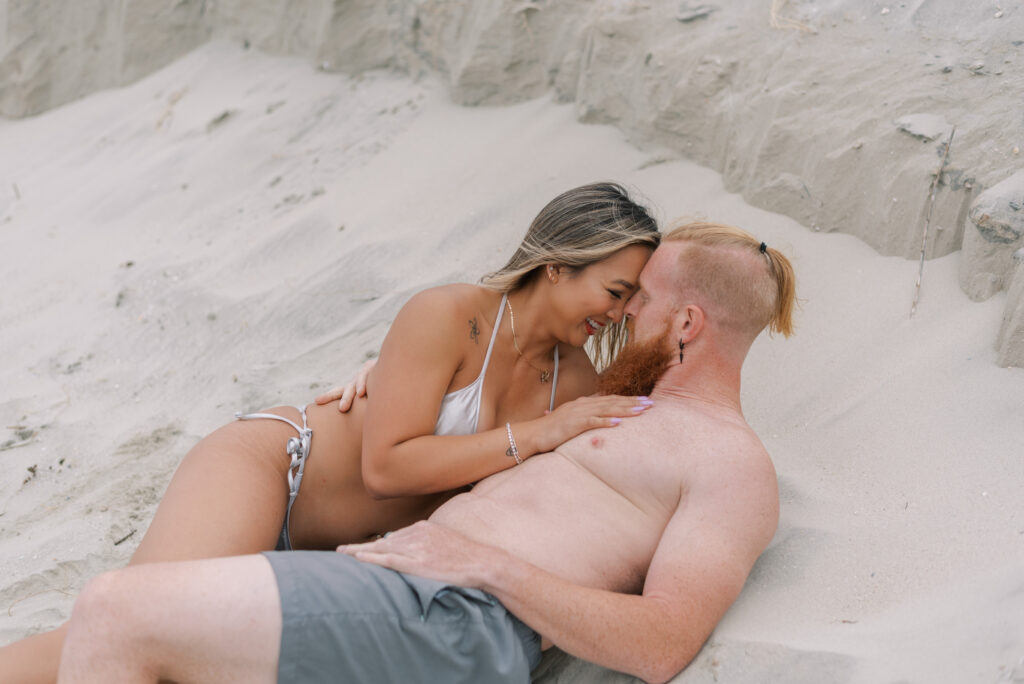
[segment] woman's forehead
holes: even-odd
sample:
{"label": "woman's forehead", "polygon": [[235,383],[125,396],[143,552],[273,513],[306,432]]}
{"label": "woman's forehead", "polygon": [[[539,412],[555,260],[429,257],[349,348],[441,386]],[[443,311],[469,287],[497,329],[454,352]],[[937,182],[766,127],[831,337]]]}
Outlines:
{"label": "woman's forehead", "polygon": [[611,282],[633,290],[636,286],[639,274],[646,263],[651,252],[648,248],[638,245],[631,245],[592,265],[597,267],[595,271]]}

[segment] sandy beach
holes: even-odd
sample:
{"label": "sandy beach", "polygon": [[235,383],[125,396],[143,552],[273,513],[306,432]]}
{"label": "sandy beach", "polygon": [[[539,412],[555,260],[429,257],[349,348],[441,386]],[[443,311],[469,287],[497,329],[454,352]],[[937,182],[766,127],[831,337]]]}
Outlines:
{"label": "sandy beach", "polygon": [[[1023,682],[1024,673],[1024,369],[1000,367],[993,344],[1007,305],[1005,290],[976,303],[960,288],[961,250],[928,259],[916,315],[909,317],[919,267],[916,259],[884,255],[857,237],[812,228],[749,204],[726,189],[722,176],[650,141],[632,140],[617,127],[579,123],[577,108],[548,93],[513,105],[461,107],[438,79],[377,69],[353,77],[319,70],[308,59],[270,55],[237,42],[215,39],[129,86],[104,90],[26,119],[0,119],[0,459],[0,644],[55,626],[67,619],[76,593],[92,575],[127,563],[178,461],[195,441],[243,409],[309,401],[318,390],[343,380],[376,351],[393,315],[413,292],[439,283],[475,280],[504,261],[540,207],[564,189],[595,180],[614,179],[636,190],[664,225],[680,217],[704,217],[741,226],[792,257],[801,305],[794,339],[759,338],[744,369],[744,413],[771,453],[779,475],[782,509],[780,528],[738,599],[696,660],[675,682],[852,682]],[[542,683],[632,681],[552,652],[534,675]]]}

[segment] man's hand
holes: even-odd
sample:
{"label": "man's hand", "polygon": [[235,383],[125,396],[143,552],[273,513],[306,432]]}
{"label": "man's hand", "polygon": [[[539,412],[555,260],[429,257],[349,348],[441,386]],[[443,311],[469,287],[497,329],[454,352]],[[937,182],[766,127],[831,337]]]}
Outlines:
{"label": "man's hand", "polygon": [[343,387],[337,386],[330,389],[315,398],[315,404],[322,405],[338,400],[338,410],[343,413],[348,412],[356,398],[366,396],[367,392],[366,385],[369,374],[376,363],[376,359],[370,359],[365,362],[357,372],[355,378]]}
{"label": "man's hand", "polygon": [[507,553],[501,549],[477,543],[447,528],[428,521],[421,521],[372,542],[338,546],[337,551],[351,555],[362,561],[372,563],[398,571],[438,580],[469,588],[485,588],[488,570],[498,567],[507,560]]}

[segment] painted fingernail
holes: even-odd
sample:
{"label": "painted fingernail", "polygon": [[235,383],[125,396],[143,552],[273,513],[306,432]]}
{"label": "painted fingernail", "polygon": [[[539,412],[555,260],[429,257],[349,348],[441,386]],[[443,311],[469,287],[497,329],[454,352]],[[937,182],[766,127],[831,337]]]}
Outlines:
{"label": "painted fingernail", "polygon": [[648,406],[650,405],[643,405],[639,406],[636,406],[632,408],[632,412],[638,413],[643,411],[650,407]]}
{"label": "painted fingernail", "polygon": [[650,401],[649,397],[645,396],[639,396],[636,398],[640,401]]}
{"label": "painted fingernail", "polygon": [[613,425],[617,425],[621,423],[622,419],[618,417],[614,417],[610,419],[611,424]]}

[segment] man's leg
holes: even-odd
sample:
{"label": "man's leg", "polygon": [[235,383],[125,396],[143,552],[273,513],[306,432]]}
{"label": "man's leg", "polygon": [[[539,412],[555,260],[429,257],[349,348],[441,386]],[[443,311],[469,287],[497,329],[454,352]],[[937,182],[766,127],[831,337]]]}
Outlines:
{"label": "man's leg", "polygon": [[[274,548],[284,519],[288,491],[286,475],[288,460],[285,448],[288,438],[295,436],[295,431],[285,424],[272,420],[229,423],[205,438],[189,451],[176,471],[151,523],[132,559],[131,565],[248,554]],[[0,682],[16,682],[20,684],[53,684],[57,677],[58,662],[67,628],[66,624],[52,631],[36,635],[0,648]],[[284,407],[269,410],[300,422],[299,411]]]}
{"label": "man's leg", "polygon": [[101,575],[88,585],[75,604],[61,661],[59,682],[156,682],[160,680],[218,682],[275,682],[281,636],[281,606],[275,575],[263,556],[240,557],[171,563],[144,564]]}

